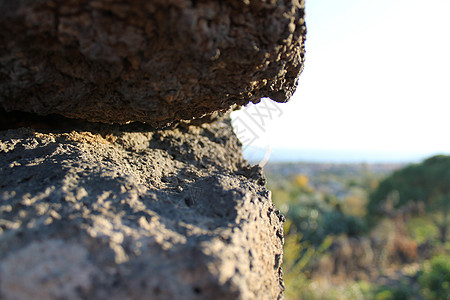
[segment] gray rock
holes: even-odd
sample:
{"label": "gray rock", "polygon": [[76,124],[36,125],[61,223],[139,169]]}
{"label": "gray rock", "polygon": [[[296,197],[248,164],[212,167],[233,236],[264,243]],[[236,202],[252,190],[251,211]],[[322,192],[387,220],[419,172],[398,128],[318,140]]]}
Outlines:
{"label": "gray rock", "polygon": [[145,122],[157,126],[163,126],[176,120],[197,118],[217,110],[228,110],[232,104],[243,105],[251,101],[258,102],[262,96],[281,102],[287,101],[295,90],[298,77],[303,67],[305,29],[303,0],[230,0],[224,1],[202,0],[126,0],[111,1],[107,0],[0,0],[0,106],[8,111],[17,110],[45,115],[55,113],[69,117],[109,123]]}
{"label": "gray rock", "polygon": [[242,158],[239,142],[233,133],[229,118],[198,126],[186,125],[164,130],[154,130],[147,126],[134,124],[119,126],[96,124],[77,125],[77,130],[54,130],[21,128],[0,131],[0,299],[261,299],[282,299],[283,285],[281,271],[283,233],[282,218],[271,202],[270,193],[264,186],[264,179],[260,167],[251,167]]}

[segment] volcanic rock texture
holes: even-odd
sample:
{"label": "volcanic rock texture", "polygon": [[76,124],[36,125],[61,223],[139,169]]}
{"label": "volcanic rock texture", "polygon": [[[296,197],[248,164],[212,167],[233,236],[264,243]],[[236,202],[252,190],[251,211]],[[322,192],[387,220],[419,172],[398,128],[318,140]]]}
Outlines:
{"label": "volcanic rock texture", "polygon": [[182,119],[186,120],[219,110],[226,110],[233,104],[243,105],[251,101],[258,102],[262,96],[281,102],[287,101],[295,89],[303,65],[305,29],[304,16],[304,3],[300,0],[234,0],[221,1],[203,0],[94,0],[0,0],[0,106],[8,111],[17,110],[44,114],[57,113],[67,117],[112,123],[123,123],[138,121],[160,126]]}
{"label": "volcanic rock texture", "polygon": [[243,159],[239,142],[232,131],[230,118],[223,113],[234,105],[241,105],[268,97],[280,102],[287,101],[294,91],[303,65],[305,30],[303,0],[151,0],[0,0],[0,300],[41,299],[171,299],[280,299],[284,288],[281,271],[283,235],[282,226],[283,218],[273,206],[261,169],[250,165]]}
{"label": "volcanic rock texture", "polygon": [[280,267],[283,241],[282,218],[274,207],[259,167],[251,167],[242,158],[239,142],[233,133],[229,119],[225,118],[198,126],[187,125],[172,129],[154,130],[145,125],[116,125],[94,124],[77,125],[76,130],[55,130],[22,128],[0,131],[0,299],[227,299],[276,299],[282,297],[283,286]]}

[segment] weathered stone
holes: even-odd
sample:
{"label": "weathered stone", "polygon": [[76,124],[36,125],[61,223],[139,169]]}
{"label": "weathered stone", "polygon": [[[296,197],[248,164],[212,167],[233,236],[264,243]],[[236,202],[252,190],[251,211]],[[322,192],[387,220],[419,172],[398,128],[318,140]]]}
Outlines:
{"label": "weathered stone", "polygon": [[232,131],[229,118],[198,126],[186,125],[166,130],[152,130],[145,125],[77,124],[77,131],[20,128],[0,131],[0,299],[257,299],[276,299],[282,297],[283,286],[280,266],[282,259],[282,218],[271,202],[270,193],[264,186],[264,180],[260,167],[250,167],[242,158],[239,143]]}
{"label": "weathered stone", "polygon": [[111,1],[107,0],[0,0],[0,105],[8,111],[17,110],[44,114],[57,113],[69,117],[111,123],[125,123],[129,121],[140,121],[159,126],[180,119],[186,120],[219,110],[226,110],[233,104],[243,105],[251,101],[258,102],[262,96],[281,102],[287,101],[294,91],[303,65],[305,30],[304,13],[304,0],[231,0],[227,1],[195,0]]}

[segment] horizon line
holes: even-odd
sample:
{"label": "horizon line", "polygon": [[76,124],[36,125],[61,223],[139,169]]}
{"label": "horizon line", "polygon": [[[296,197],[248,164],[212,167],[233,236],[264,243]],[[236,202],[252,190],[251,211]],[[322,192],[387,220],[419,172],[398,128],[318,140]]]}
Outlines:
{"label": "horizon line", "polygon": [[351,149],[347,150],[343,149],[323,149],[279,148],[259,148],[250,146],[243,149],[244,157],[250,162],[264,161],[268,163],[273,162],[288,162],[335,163],[417,163],[429,157],[437,155],[450,155],[450,152],[442,151],[422,151],[410,152],[394,150],[373,150]]}

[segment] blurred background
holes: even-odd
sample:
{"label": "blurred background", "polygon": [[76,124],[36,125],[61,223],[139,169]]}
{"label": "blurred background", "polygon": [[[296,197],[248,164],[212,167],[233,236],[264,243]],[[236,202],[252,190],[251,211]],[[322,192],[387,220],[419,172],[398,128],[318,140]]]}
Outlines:
{"label": "blurred background", "polygon": [[450,139],[449,135],[450,123],[450,0],[418,0],[308,0],[306,4],[307,38],[305,67],[296,92],[289,103],[279,104],[264,98],[259,104],[246,107],[232,114],[234,128],[243,145],[246,159],[263,166],[276,205],[286,217],[285,229],[284,270],[287,299],[450,299]]}

